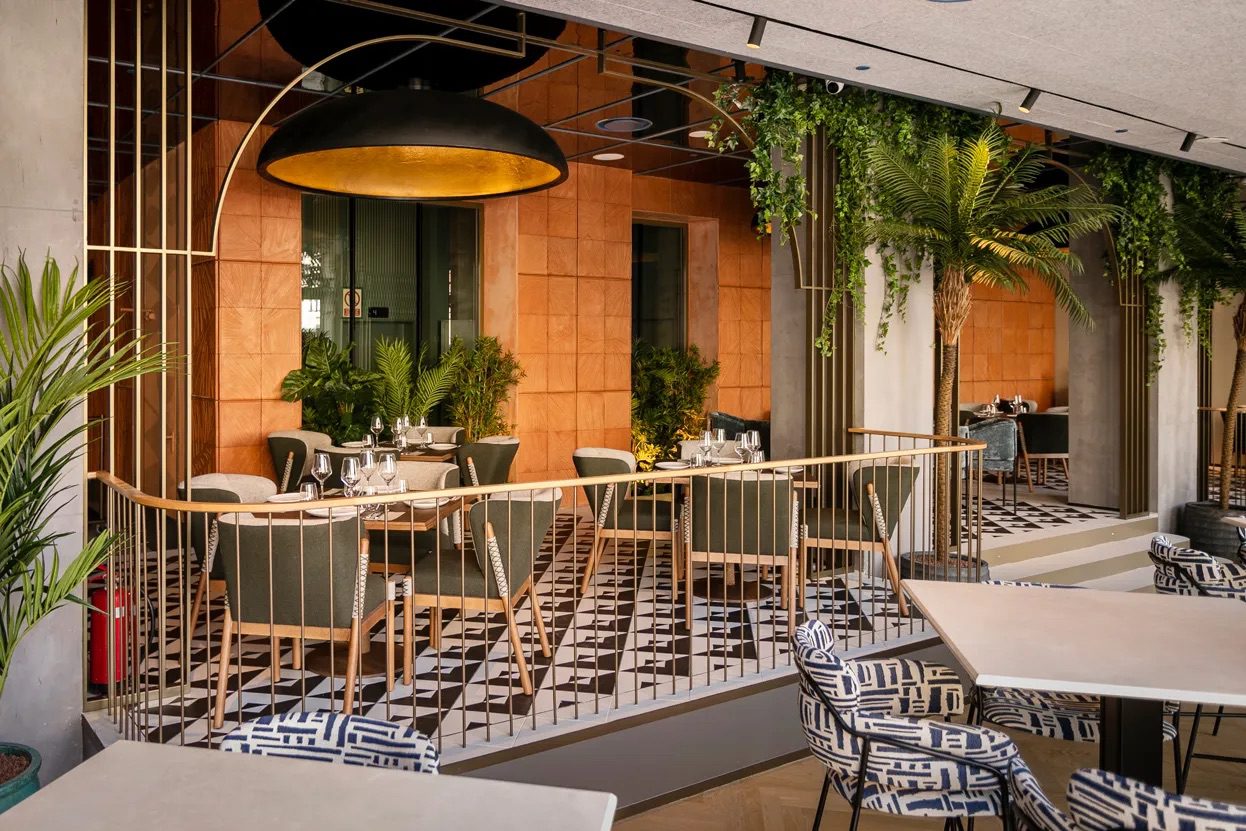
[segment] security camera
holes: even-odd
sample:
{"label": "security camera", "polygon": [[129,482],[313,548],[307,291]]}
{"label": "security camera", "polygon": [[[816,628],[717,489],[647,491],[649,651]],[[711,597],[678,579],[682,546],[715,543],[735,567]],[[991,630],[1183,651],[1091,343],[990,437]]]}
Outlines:
{"label": "security camera", "polygon": [[841,82],[827,79],[824,83],[827,94],[836,95],[842,92],[845,87],[845,84]]}

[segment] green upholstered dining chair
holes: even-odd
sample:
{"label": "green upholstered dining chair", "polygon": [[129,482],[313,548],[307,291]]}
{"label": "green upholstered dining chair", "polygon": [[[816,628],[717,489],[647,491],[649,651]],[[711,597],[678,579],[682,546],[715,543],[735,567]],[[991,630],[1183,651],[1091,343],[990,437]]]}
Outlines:
{"label": "green upholstered dining chair", "polygon": [[417,443],[425,441],[430,433],[434,443],[457,444],[463,443],[465,436],[465,428],[454,426],[443,426],[427,425],[421,429],[418,425],[408,429],[407,434],[409,443]]}
{"label": "green upholstered dining chair", "polygon": [[[681,563],[674,549],[675,507],[673,501],[647,497],[630,497],[626,485],[599,484],[582,486],[594,519],[595,530],[593,542],[581,582],[581,593],[587,592],[603,551],[612,540],[661,542],[672,543],[673,593],[678,598]],[[636,457],[627,451],[610,448],[577,448],[573,454],[573,464],[579,477],[593,477],[636,473]]]}
{"label": "green upholstered dining chair", "polygon": [[[438,544],[438,531],[392,531],[372,530],[369,535],[372,547],[372,569],[393,573],[410,571],[413,562],[412,551],[417,558],[430,554]],[[459,467],[452,463],[413,461],[398,461],[395,482],[404,481],[414,497],[418,497],[418,492],[451,489],[459,486]],[[456,544],[462,543],[461,513],[456,511],[450,519],[442,520],[440,534],[451,536]]]}
{"label": "green upholstered dining chair", "polygon": [[1023,463],[1028,472],[1031,460],[1036,460],[1038,464],[1036,479],[1040,485],[1046,482],[1049,463],[1054,460],[1060,462],[1067,480],[1069,473],[1068,467],[1069,451],[1069,417],[1067,413],[1042,412],[1021,414],[1017,418],[1022,444]]}
{"label": "green upholstered dining chair", "polygon": [[270,433],[268,437],[268,444],[277,481],[278,492],[285,493],[297,491],[300,483],[310,472],[315,451],[332,446],[332,439],[329,435],[315,431],[301,430],[289,430]]}
{"label": "green upholstered dining chair", "polygon": [[[225,590],[223,565],[216,556],[219,532],[216,515],[211,513],[188,513],[186,517],[187,529],[186,534],[199,565],[200,573],[186,628],[188,636],[194,632],[203,603],[209,595],[221,596]],[[212,473],[191,477],[189,491],[185,481],[179,483],[177,488],[179,499],[193,502],[259,504],[279,492],[273,482],[265,477],[244,474]]]}
{"label": "green upholstered dining chair", "polygon": [[900,576],[891,543],[902,514],[911,498],[918,474],[918,468],[901,460],[882,459],[880,463],[865,462],[849,471],[850,497],[846,506],[809,506],[804,521],[804,548],[818,550],[865,551],[880,554],[897,599],[901,614],[907,614],[907,602],[900,588]]}
{"label": "green upholstered dining chair", "polygon": [[[304,639],[348,643],[341,665],[345,683],[343,713],[353,711],[356,675],[366,636],[377,623],[385,622],[386,676],[387,689],[394,688],[394,614],[398,596],[405,595],[410,582],[403,576],[387,577],[368,571],[369,545],[361,536],[361,524],[351,511],[340,519],[305,519],[244,513],[223,514],[219,517],[220,543],[218,558],[222,561],[225,576],[227,604],[220,645],[214,723],[219,729],[224,719],[231,651],[234,636],[269,636],[274,680],[281,680],[280,639],[289,637],[293,642],[293,666],[300,669]],[[413,631],[410,604],[405,610],[404,633]],[[411,666],[404,661],[404,678],[410,684]]]}
{"label": "green upholstered dining chair", "polygon": [[[695,474],[691,476],[691,486],[681,510],[681,518],[685,559],[684,565],[685,592],[691,598],[694,564],[754,565],[763,568],[782,569],[781,607],[788,611],[788,625],[794,632],[798,585],[803,585],[803,550],[800,544],[798,503],[792,479],[784,474],[761,471],[747,470],[722,473]],[[693,603],[685,603],[686,624],[691,627]]]}
{"label": "green upholstered dining chair", "polygon": [[510,470],[519,447],[519,439],[512,436],[492,436],[459,446],[454,453],[460,469],[460,479],[464,486],[505,484],[509,480]]}
{"label": "green upholstered dining chair", "polygon": [[987,447],[978,458],[983,473],[993,473],[998,477],[1001,487],[1001,496],[1006,500],[1007,474],[1011,474],[1013,482],[1013,492],[1014,514],[1016,510],[1016,486],[1023,470],[1032,493],[1032,482],[1029,478],[1029,467],[1022,465],[1022,446],[1017,419],[1002,417],[976,421],[963,428],[965,437],[986,443]]}
{"label": "green upholstered dining chair", "polygon": [[[542,655],[549,659],[551,653],[533,573],[536,555],[551,528],[562,493],[560,489],[535,489],[495,494],[472,505],[469,511],[472,557],[466,556],[451,544],[440,543],[433,555],[417,560],[412,579],[411,605],[429,607],[431,611],[430,644],[435,650],[440,647],[441,612],[444,608],[504,613],[523,693],[532,696],[533,688],[524,648],[516,623],[514,610],[525,594],[529,596]],[[404,640],[404,645],[410,648],[410,640]]]}

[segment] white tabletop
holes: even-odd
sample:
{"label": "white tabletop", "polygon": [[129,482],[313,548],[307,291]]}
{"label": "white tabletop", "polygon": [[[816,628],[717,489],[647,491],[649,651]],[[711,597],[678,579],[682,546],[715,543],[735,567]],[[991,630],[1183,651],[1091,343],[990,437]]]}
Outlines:
{"label": "white tabletop", "polygon": [[0,816],[0,829],[58,828],[144,831],[148,829],[302,831],[311,828],[338,829],[454,829],[458,831],[538,830],[545,831],[602,831],[611,827],[617,799],[611,794],[444,775],[437,776],[300,760],[241,755],[221,751],[120,741]]}
{"label": "white tabletop", "polygon": [[1238,600],[1090,590],[1053,589],[905,580],[903,584],[913,602],[934,627],[977,684],[994,687],[1012,687],[1141,699],[1246,706],[1246,604]]}

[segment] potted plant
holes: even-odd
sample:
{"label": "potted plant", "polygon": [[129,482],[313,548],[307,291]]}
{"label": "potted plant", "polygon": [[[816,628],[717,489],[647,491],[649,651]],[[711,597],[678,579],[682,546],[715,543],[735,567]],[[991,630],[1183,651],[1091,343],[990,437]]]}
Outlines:
{"label": "potted plant", "polygon": [[509,434],[512,428],[503,409],[511,391],[525,375],[514,353],[503,348],[497,338],[488,336],[477,337],[472,345],[460,339],[454,339],[446,359],[455,366],[449,409],[453,424],[464,429],[466,442],[471,442],[487,436]]}
{"label": "potted plant", "polygon": [[302,401],[302,424],[305,429],[326,433],[339,445],[345,441],[358,440],[367,434],[375,405],[379,374],[354,366],[349,349],[340,347],[323,333],[304,331],[302,367],[289,373],[282,382],[282,397],[287,401]]}
{"label": "potted plant", "polygon": [[[1047,284],[1072,321],[1089,324],[1089,315],[1071,287],[1068,274],[1081,268],[1080,260],[1065,247],[1071,238],[1099,230],[1114,216],[1115,208],[1100,203],[1092,190],[1084,186],[1035,186],[1046,164],[1035,146],[1016,147],[994,122],[977,137],[959,140],[945,133],[925,140],[916,158],[886,142],[873,145],[868,155],[881,203],[888,209],[871,223],[871,237],[878,242],[912,254],[905,260],[917,268],[930,261],[935,267],[934,320],[941,351],[937,375],[934,434],[948,436],[953,430],[952,394],[956,376],[959,338],[972,306],[972,284],[980,284],[1017,292],[1027,292],[1029,274]],[[943,455],[936,464],[935,554],[939,563],[948,564],[952,521],[950,456]]]}
{"label": "potted plant", "polygon": [[706,362],[695,344],[685,350],[672,347],[655,347],[637,340],[632,350],[632,425],[633,449],[640,470],[651,470],[657,462],[679,458],[679,441],[698,438],[705,421],[705,404],[710,385],[717,379],[720,369],[718,361]]}
{"label": "potted plant", "polygon": [[397,339],[381,338],[376,341],[374,349],[374,364],[378,376],[376,395],[377,409],[389,425],[405,414],[417,423],[428,416],[453,388],[463,351],[450,350],[437,363],[426,367],[427,349],[423,346],[415,359],[407,342]]}
{"label": "potted plant", "polygon": [[[64,279],[54,259],[45,260],[40,280],[35,281],[22,255],[14,267],[0,266],[0,697],[1,701],[14,654],[24,637],[46,616],[67,602],[86,604],[77,592],[87,576],[105,560],[117,539],[109,532],[88,539],[82,549],[70,557],[66,551],[68,534],[49,529],[49,518],[70,501],[63,482],[83,450],[87,426],[78,414],[88,394],[162,367],[163,357],[119,338],[114,330],[91,320],[107,308],[115,290],[104,280],[77,285],[77,269]],[[12,743],[0,743],[0,812],[37,790],[40,757],[35,749]]]}

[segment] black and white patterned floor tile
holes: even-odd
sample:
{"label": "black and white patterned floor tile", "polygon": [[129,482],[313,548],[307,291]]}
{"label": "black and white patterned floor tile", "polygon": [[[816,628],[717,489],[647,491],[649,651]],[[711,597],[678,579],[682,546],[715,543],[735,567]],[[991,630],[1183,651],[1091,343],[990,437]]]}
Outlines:
{"label": "black and white patterned floor tile", "polygon": [[[537,558],[535,573],[552,649],[551,660],[540,655],[528,601],[517,606],[516,617],[529,661],[536,695],[523,695],[507,639],[504,615],[444,610],[440,651],[430,649],[428,610],[416,610],[414,685],[398,684],[387,694],[383,676],[366,676],[359,687],[357,713],[412,724],[423,733],[440,738],[445,749],[497,741],[531,725],[589,717],[621,706],[681,695],[721,678],[735,678],[789,665],[787,614],[776,597],[742,604],[693,598],[692,628],[685,626],[685,602],[671,600],[671,558],[667,547],[612,545],[602,557],[592,590],[582,597],[577,589],[592,537],[591,520],[564,512]],[[200,624],[190,647],[190,668],[184,693],[135,709],[135,719],[151,740],[208,746],[241,722],[275,712],[340,708],[345,680],[290,670],[289,644],[283,652],[283,679],[273,681],[267,638],[242,638],[241,660],[231,673],[224,728],[210,731],[210,709],[216,676],[215,659],[210,666],[205,624]],[[845,650],[866,647],[924,631],[920,617],[901,618],[890,586],[880,578],[852,571],[807,584],[804,608],[831,624]],[[180,626],[174,602],[166,635],[166,684],[175,687],[182,675],[175,646]],[[148,687],[157,686],[155,657],[149,660]],[[214,635],[219,639],[219,600],[213,605]],[[375,648],[383,648],[383,627],[372,635]],[[217,657],[220,640],[213,640],[210,656]],[[337,661],[345,661],[345,648],[340,646]]]}
{"label": "black and white patterned floor tile", "polygon": [[1017,485],[1016,500],[1014,505],[1012,482],[1008,482],[1005,495],[1001,493],[1000,485],[993,480],[983,483],[982,532],[984,539],[996,539],[1038,530],[1074,525],[1089,521],[1115,518],[1119,514],[1113,510],[1067,504],[1068,483],[1061,469],[1053,465],[1048,469],[1044,485],[1035,484],[1032,495],[1023,476]]}

